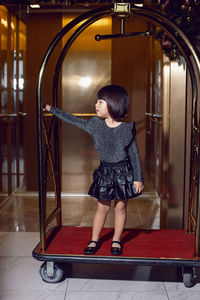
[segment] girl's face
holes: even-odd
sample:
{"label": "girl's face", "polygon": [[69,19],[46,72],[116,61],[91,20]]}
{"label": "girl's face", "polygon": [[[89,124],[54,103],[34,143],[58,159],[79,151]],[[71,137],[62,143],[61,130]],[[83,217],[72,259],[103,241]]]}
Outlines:
{"label": "girl's face", "polygon": [[107,104],[105,100],[101,99],[97,99],[97,101],[95,107],[97,115],[97,116],[105,119],[110,117],[108,110]]}

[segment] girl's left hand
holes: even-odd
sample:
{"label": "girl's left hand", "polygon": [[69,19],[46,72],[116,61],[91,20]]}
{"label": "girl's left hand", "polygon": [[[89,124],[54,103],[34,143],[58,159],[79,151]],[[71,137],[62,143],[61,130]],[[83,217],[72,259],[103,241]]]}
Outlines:
{"label": "girl's left hand", "polygon": [[48,103],[47,105],[46,103],[45,108],[47,111],[50,111],[51,107]]}
{"label": "girl's left hand", "polygon": [[133,184],[135,188],[135,192],[138,194],[142,192],[144,188],[144,186],[143,182],[136,181],[135,180]]}

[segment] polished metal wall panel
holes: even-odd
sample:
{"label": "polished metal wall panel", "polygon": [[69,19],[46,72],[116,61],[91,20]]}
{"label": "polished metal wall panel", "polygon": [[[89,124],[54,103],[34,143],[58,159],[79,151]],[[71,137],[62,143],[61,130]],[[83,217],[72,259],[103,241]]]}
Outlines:
{"label": "polished metal wall panel", "polygon": [[171,83],[170,72],[170,61],[168,57],[164,55],[163,56],[163,99],[162,126],[162,162],[161,160],[162,166],[162,175],[160,191],[161,203],[161,228],[167,228],[168,226],[168,208],[169,188],[168,184],[169,174],[169,142],[170,126],[169,121],[170,123],[170,87]]}
{"label": "polished metal wall panel", "polygon": [[153,189],[157,191],[160,195],[161,186],[162,166],[162,129],[163,107],[163,54],[160,48],[160,44],[156,38],[156,28],[151,26],[152,36],[149,40],[147,58],[148,56],[148,68],[147,87],[146,110],[146,141],[145,145],[146,149],[145,166],[147,174],[147,177],[151,180]]}
{"label": "polished metal wall panel", "polygon": [[24,164],[23,141],[23,118],[21,113],[23,112],[24,84],[24,63],[26,47],[26,26],[8,11],[4,6],[0,6],[0,56],[0,75],[1,73],[0,84],[0,205],[4,203],[5,198],[7,197],[22,184],[24,177]]}
{"label": "polished metal wall panel", "polygon": [[[62,72],[62,110],[74,113],[95,113],[94,107],[96,100],[96,94],[99,88],[111,82],[111,41],[105,41],[97,42],[94,38],[96,34],[110,34],[112,22],[111,17],[106,17],[96,22],[87,28],[76,40],[71,47],[63,63]],[[87,193],[92,179],[92,173],[99,160],[95,150],[91,139],[89,135],[81,130],[67,124],[63,122],[62,127],[62,191],[69,193]],[[74,15],[63,15],[63,26],[76,16]],[[63,42],[64,43],[72,32],[70,32]]]}
{"label": "polished metal wall panel", "polygon": [[186,163],[185,159],[186,151],[185,147],[186,131],[186,116],[187,112],[186,97],[186,66],[183,57],[181,60],[181,64],[177,62],[172,62],[164,55],[163,80],[163,120],[162,124],[163,128],[163,151],[162,164],[163,170],[161,192],[161,210],[165,220],[162,221],[163,227],[172,228],[182,228],[184,221],[185,182],[189,178],[189,174],[186,175]]}
{"label": "polished metal wall panel", "polygon": [[170,105],[170,119],[169,123],[170,127],[169,140],[169,159],[168,182],[169,193],[168,206],[168,222],[169,228],[182,228],[183,220],[184,195],[185,159],[185,136],[186,126],[185,122],[186,114],[186,68],[184,60],[182,60],[182,64],[178,64],[177,62],[171,62],[171,74],[170,78],[171,82]]}

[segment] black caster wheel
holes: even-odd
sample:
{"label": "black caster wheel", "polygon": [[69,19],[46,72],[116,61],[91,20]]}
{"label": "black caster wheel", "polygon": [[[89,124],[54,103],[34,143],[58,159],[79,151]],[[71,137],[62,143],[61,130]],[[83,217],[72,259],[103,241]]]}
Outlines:
{"label": "black caster wheel", "polygon": [[194,284],[195,273],[195,269],[192,267],[183,267],[182,270],[183,283],[185,287],[189,288],[193,286]]}
{"label": "black caster wheel", "polygon": [[61,267],[54,263],[50,262],[44,262],[40,268],[40,274],[43,280],[44,281],[48,283],[56,283],[60,282],[63,276],[63,269],[62,271]]}

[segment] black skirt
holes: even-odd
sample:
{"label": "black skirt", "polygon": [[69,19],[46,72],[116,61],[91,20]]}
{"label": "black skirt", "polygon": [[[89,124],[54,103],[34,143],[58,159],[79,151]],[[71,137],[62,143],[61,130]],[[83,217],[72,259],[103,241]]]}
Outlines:
{"label": "black skirt", "polygon": [[99,200],[117,200],[119,199],[124,200],[128,199],[133,198],[139,195],[135,193],[135,189],[133,185],[134,177],[134,173],[132,167],[128,158],[124,160],[116,163],[108,163],[101,160],[100,166],[94,171],[93,176],[93,182],[89,190],[88,194],[93,197]]}

